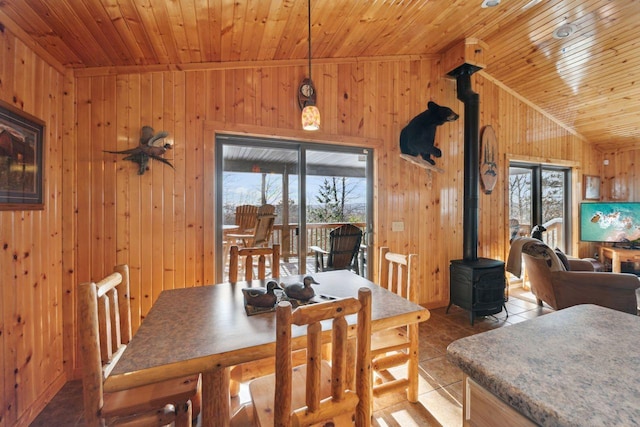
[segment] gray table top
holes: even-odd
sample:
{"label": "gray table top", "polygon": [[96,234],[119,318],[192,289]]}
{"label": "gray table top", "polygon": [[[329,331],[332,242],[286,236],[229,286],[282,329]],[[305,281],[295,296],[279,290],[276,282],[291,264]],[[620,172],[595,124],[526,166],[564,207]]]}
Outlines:
{"label": "gray table top", "polygon": [[489,391],[530,419],[543,426],[640,426],[640,317],[593,305],[581,305],[565,309],[514,325],[464,338],[451,343],[447,350],[447,359]]}
{"label": "gray table top", "polygon": [[[250,286],[255,287],[265,286],[265,281],[256,280],[249,284],[245,282],[229,283],[200,287],[168,290],[161,293],[104,385],[110,391],[122,389],[135,379],[141,384],[233,365],[273,355],[275,351],[275,313],[266,313],[247,317],[241,288]],[[326,294],[338,298],[356,296],[360,286],[372,289],[372,331],[428,320],[429,316],[428,310],[384,289],[368,280],[348,271],[331,271],[312,274],[320,284],[313,286],[317,294]],[[300,282],[304,276],[288,276],[277,280],[283,284]],[[303,338],[306,332],[303,327],[295,327],[292,336]],[[355,324],[355,314],[347,318]]]}

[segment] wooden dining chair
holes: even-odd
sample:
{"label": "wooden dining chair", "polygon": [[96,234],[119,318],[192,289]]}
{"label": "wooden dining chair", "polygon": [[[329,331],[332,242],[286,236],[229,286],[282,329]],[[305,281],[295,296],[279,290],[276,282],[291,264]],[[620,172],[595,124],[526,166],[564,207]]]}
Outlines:
{"label": "wooden dining chair", "polygon": [[132,335],[129,284],[129,270],[127,265],[118,265],[110,275],[97,282],[88,282],[80,284],[78,290],[79,320],[79,334],[83,368],[83,396],[85,425],[90,426],[115,425],[160,426],[175,423],[176,427],[189,427],[200,412],[201,380],[199,375],[195,375],[163,382],[145,385],[116,392],[104,392],[103,384],[117,363]]}
{"label": "wooden dining chair", "polygon": [[[242,266],[244,271],[244,279],[248,282],[255,279],[263,280],[269,278],[279,278],[280,245],[275,244],[273,247],[259,248],[240,248],[234,245],[230,248],[229,277],[229,281],[232,283],[238,282]],[[240,384],[251,380],[274,372],[275,360],[272,356],[271,358],[265,358],[233,366],[230,371],[230,395],[233,397],[237,396],[240,390]],[[299,352],[295,355],[297,364],[304,364],[305,354]],[[271,274],[267,276],[267,260],[270,260],[271,266]],[[255,268],[258,272],[253,272]]]}
{"label": "wooden dining chair", "polygon": [[[270,248],[239,248],[233,245],[230,250],[229,280],[232,284],[239,280],[241,265],[244,271],[244,280],[248,282],[255,279],[262,280],[269,278],[279,278],[280,246],[277,244]],[[230,371],[230,393],[231,397],[237,396],[240,390],[240,384],[274,372],[275,362],[275,357],[269,357],[233,366]],[[293,356],[295,365],[303,364],[306,359],[306,353],[303,351],[296,351]],[[271,274],[267,275],[267,261],[271,262]],[[257,272],[253,271],[257,268]]]}
{"label": "wooden dining chair", "polygon": [[[294,310],[288,301],[279,302],[276,311],[276,374],[256,379],[249,384],[256,425],[261,426],[307,426],[322,422],[331,422],[335,425],[351,425],[354,419],[356,426],[371,426],[371,371],[370,356],[371,318],[371,289],[361,288],[358,293],[358,298],[348,298],[315,304],[300,306]],[[293,367],[291,353],[294,337],[292,326],[296,331],[306,326],[307,364]],[[332,318],[332,364],[321,359],[323,337],[321,322]],[[356,313],[357,317],[356,349],[355,355],[349,351],[347,316]],[[350,375],[352,379],[355,371],[355,388],[347,379]]]}
{"label": "wooden dining chair", "polygon": [[[240,248],[235,245],[230,247],[229,266],[229,280],[232,284],[238,281],[240,264],[244,267],[244,280],[249,281],[256,279],[263,279],[267,278],[267,264],[270,263],[271,267],[271,273],[270,277],[279,277],[280,251],[280,245],[275,244],[271,247],[256,247]],[[257,269],[257,273],[254,278],[254,269]]]}
{"label": "wooden dining chair", "polygon": [[[362,239],[363,233],[359,227],[351,224],[344,224],[334,229],[330,232],[329,251],[317,246],[311,246],[310,248],[315,254],[315,261],[316,271],[342,270],[345,269],[352,270],[359,273],[358,262],[358,256]],[[325,255],[327,256],[325,265]]]}
{"label": "wooden dining chair", "polygon": [[[411,324],[402,327],[379,331],[375,332],[372,337],[372,367],[375,378],[373,389],[374,398],[389,392],[406,390],[408,401],[417,403],[418,397],[418,391],[419,371],[418,362],[419,335],[418,324]],[[381,247],[379,261],[379,276],[380,286],[414,303],[419,304],[418,271],[418,254],[412,254],[408,255],[390,252],[388,247]],[[406,365],[407,376],[403,378],[396,378],[391,375],[388,370],[393,367]]]}

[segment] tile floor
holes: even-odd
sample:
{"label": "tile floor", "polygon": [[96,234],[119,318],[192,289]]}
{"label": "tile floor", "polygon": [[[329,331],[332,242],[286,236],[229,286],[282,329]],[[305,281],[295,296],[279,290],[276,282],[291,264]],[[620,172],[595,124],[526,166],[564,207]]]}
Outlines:
{"label": "tile floor", "polygon": [[[497,315],[477,318],[474,326],[470,326],[469,313],[455,306],[446,314],[444,308],[431,310],[431,318],[420,325],[420,394],[418,403],[412,404],[407,402],[403,393],[391,394],[374,400],[374,426],[386,427],[437,426],[456,427],[462,425],[462,372],[446,360],[446,347],[455,340],[478,333],[524,321],[551,312],[548,307],[539,308],[530,293],[517,289],[512,291],[511,296],[506,304],[508,317],[504,311]],[[60,427],[82,426],[82,387],[80,381],[68,382],[31,425],[35,426]],[[242,392],[238,398],[231,405],[237,405],[247,398],[246,393]]]}

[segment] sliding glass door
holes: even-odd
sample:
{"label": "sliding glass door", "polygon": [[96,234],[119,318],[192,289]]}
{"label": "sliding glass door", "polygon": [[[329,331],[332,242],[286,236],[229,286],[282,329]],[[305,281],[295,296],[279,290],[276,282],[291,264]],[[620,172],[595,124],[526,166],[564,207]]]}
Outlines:
{"label": "sliding glass door", "polygon": [[[357,273],[367,276],[366,252],[371,222],[368,218],[370,214],[368,196],[371,192],[368,186],[373,181],[367,177],[371,167],[367,167],[370,157],[367,150],[360,149],[336,152],[334,147],[315,147],[305,150],[305,180],[306,186],[305,211],[307,247],[313,246],[328,249],[330,230],[344,224],[353,224],[363,231],[363,239],[356,261]],[[315,259],[307,263],[307,270],[316,271]]]}
{"label": "sliding glass door", "polygon": [[[372,213],[370,209],[372,197],[372,151],[363,148],[299,142],[274,139],[218,135],[216,143],[216,217],[222,219],[216,224],[217,250],[218,256],[216,260],[217,282],[227,280],[225,273],[229,240],[225,238],[226,230],[234,230],[236,207],[240,205],[259,205],[269,204],[275,206],[276,218],[270,244],[278,243],[281,247],[280,275],[301,274],[315,271],[315,264],[307,248],[325,244],[328,240],[328,234],[337,224],[352,223],[362,228],[367,237],[371,225]],[[359,258],[364,264],[359,271],[366,275],[366,263],[368,247],[365,238]]]}
{"label": "sliding glass door", "polygon": [[511,162],[509,172],[509,211],[511,238],[518,236],[530,235],[534,226],[540,225],[546,229],[543,233],[543,240],[553,248],[557,247],[566,252],[570,250],[570,241],[571,219],[569,213],[570,199],[570,169],[558,166],[526,163]]}

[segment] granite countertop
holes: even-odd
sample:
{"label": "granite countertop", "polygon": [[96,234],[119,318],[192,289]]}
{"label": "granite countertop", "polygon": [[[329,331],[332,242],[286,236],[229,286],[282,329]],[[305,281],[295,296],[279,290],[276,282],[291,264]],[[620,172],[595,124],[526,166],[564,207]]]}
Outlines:
{"label": "granite countertop", "polygon": [[525,416],[543,426],[640,426],[640,317],[593,305],[578,305],[510,326],[464,338],[451,343],[447,349],[447,358],[475,381]]}

